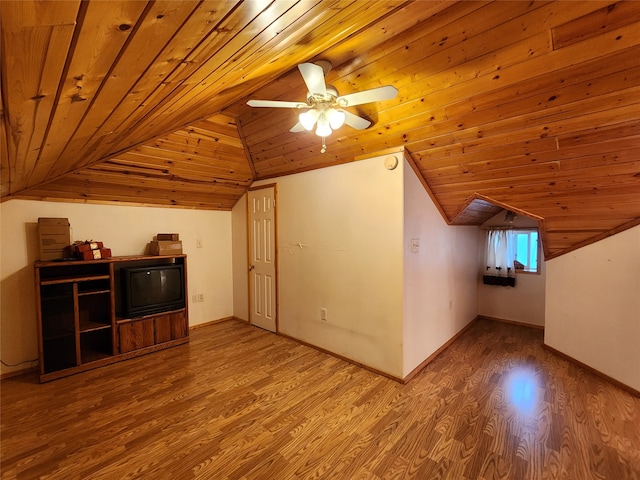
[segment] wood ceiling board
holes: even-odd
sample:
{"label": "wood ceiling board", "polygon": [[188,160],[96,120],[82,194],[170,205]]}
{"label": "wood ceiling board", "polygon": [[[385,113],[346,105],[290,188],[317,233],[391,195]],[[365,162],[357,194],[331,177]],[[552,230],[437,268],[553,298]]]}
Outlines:
{"label": "wood ceiling board", "polygon": [[134,165],[164,170],[171,174],[198,175],[212,179],[217,178],[248,183],[252,181],[251,172],[247,165],[240,162],[233,163],[227,162],[217,162],[206,158],[200,161],[195,157],[181,154],[174,152],[160,151],[156,148],[146,147],[138,147],[133,150],[109,160],[111,162],[128,162]]}
{"label": "wood ceiling board", "polygon": [[[466,11],[478,9],[482,4],[478,2],[466,2],[452,3],[447,0],[425,2],[409,2],[401,9],[397,9],[368,27],[361,35],[352,35],[336,45],[322,52],[322,58],[331,61],[333,68],[328,77],[330,83],[336,77],[340,78],[345,76],[361,65],[367,63],[372,63],[378,58],[385,55],[384,44],[394,37],[398,41],[401,37],[403,42],[410,43],[413,38],[422,36],[439,25],[450,23],[453,11],[463,13],[457,13],[458,17],[464,15]],[[420,29],[412,28],[420,24]],[[444,15],[450,17],[445,20]]]}
{"label": "wood ceiling board", "polygon": [[124,168],[120,165],[109,162],[104,162],[98,166],[85,169],[83,171],[71,174],[57,181],[63,183],[84,181],[88,183],[94,182],[113,185],[116,189],[118,185],[139,186],[146,186],[171,190],[200,192],[201,193],[230,195],[239,197],[249,186],[240,182],[228,181],[217,178],[212,181],[203,178],[189,179],[182,179],[174,175],[169,175],[162,172],[150,172],[144,169],[136,168]]}
{"label": "wood ceiling board", "polygon": [[[514,143],[523,144],[542,138],[566,135],[585,130],[595,125],[612,126],[631,119],[639,117],[640,104],[634,104],[617,107],[613,105],[608,110],[606,102],[602,102],[600,111],[582,113],[573,117],[568,115],[553,122],[545,122],[543,117],[539,119],[529,118],[530,122],[539,122],[532,125],[515,120],[504,120],[479,127],[475,126],[464,128],[460,130],[448,130],[437,124],[404,133],[398,141],[402,141],[410,148],[418,152],[436,147],[445,147],[458,144],[465,144],[465,152],[470,152],[508,145]],[[428,140],[420,140],[425,136],[430,136]],[[629,101],[637,101],[632,97],[628,97]],[[562,112],[558,112],[558,116],[562,117]],[[615,96],[610,101],[615,102]]]}
{"label": "wood ceiling board", "polygon": [[230,146],[221,141],[217,142],[214,140],[197,142],[202,138],[196,138],[185,135],[172,135],[166,137],[162,137],[151,142],[149,144],[164,150],[172,150],[196,156],[202,156],[206,158],[214,158],[218,161],[225,160],[235,164],[239,158],[243,158],[245,163],[244,149],[234,146]]}
{"label": "wood ceiling board", "polygon": [[177,72],[188,71],[188,65],[196,65],[200,64],[197,54],[207,43],[221,35],[221,31],[218,27],[219,22],[225,19],[236,7],[238,2],[226,1],[213,4],[204,2],[198,5],[162,51],[136,83],[128,94],[119,104],[106,121],[103,127],[105,131],[119,130],[125,132],[131,122],[142,117],[151,109],[157,107],[157,101],[164,97],[155,96],[158,89],[168,85],[171,89],[175,88],[180,78]]}
{"label": "wood ceiling board", "polygon": [[129,154],[133,154],[140,155],[140,159],[156,158],[170,160],[192,160],[194,164],[215,166],[216,164],[226,166],[232,166],[239,169],[244,170],[246,166],[246,159],[242,157],[243,150],[223,145],[219,145],[214,149],[195,147],[190,147],[181,142],[172,141],[165,137],[142,145],[121,154],[117,155],[111,158],[124,158]]}
{"label": "wood ceiling board", "polygon": [[148,177],[137,174],[114,174],[110,172],[88,170],[81,173],[68,175],[64,178],[38,188],[42,190],[51,189],[51,185],[56,185],[56,190],[63,190],[72,191],[82,183],[88,189],[82,194],[94,193],[100,189],[106,189],[112,192],[117,192],[120,188],[124,191],[135,189],[163,190],[178,195],[220,196],[230,199],[237,199],[245,190],[247,186],[228,184],[218,182],[214,183],[201,180],[196,182],[192,181],[182,181],[178,179]]}
{"label": "wood ceiling board", "polygon": [[[246,41],[248,45],[261,42],[269,42],[273,37],[277,39],[281,36],[262,35],[262,31],[249,29],[241,31],[246,37],[235,37],[224,47],[224,51],[216,53],[215,62],[220,65],[205,65],[207,73],[213,70],[214,74],[209,73],[188,96],[177,99],[179,105],[169,105],[163,110],[155,112],[155,116],[164,115],[168,108],[179,109],[195,119],[223,108],[225,105],[210,106],[215,96],[226,85],[231,86],[247,77],[252,78],[260,73],[260,66],[249,63],[244,67],[230,60],[239,54],[238,49],[246,48],[241,41]],[[323,9],[321,18],[325,21],[316,28],[312,28],[313,22],[299,26],[316,39],[312,44],[305,44],[305,49],[313,49],[305,54],[299,45],[288,46],[300,60],[324,49],[331,42],[336,42],[340,36],[345,36],[366,25],[372,20],[385,13],[401,2],[338,2],[327,9]],[[262,68],[269,67],[275,58],[288,56],[287,49],[282,50],[274,46],[259,56]],[[263,14],[277,21],[277,14],[282,12],[278,10],[274,13],[267,11]],[[299,16],[291,14],[289,20],[299,24]],[[197,110],[200,106],[198,102],[206,102],[205,110]],[[274,2],[274,6],[282,7],[285,3]],[[138,128],[142,135],[146,135],[144,128]],[[335,28],[341,28],[340,34],[336,35]],[[350,20],[341,27],[342,23],[346,19]],[[257,22],[259,27],[264,27],[261,23]],[[157,128],[163,128],[160,123]],[[322,34],[326,29],[327,35]]]}
{"label": "wood ceiling board", "polygon": [[[428,175],[431,187],[438,190],[441,185],[458,190],[459,188],[472,189],[480,186],[484,188],[498,188],[502,185],[528,185],[543,183],[547,185],[556,186],[568,181],[573,187],[577,184],[572,181],[578,173],[582,178],[595,179],[606,179],[629,174],[633,176],[638,170],[640,155],[636,149],[616,153],[609,155],[600,155],[586,159],[582,158],[574,159],[571,165],[571,160],[555,161],[540,163],[530,163],[523,165],[504,168],[497,167],[478,172],[467,172],[444,176]],[[598,182],[589,180],[591,185],[597,186]],[[502,178],[499,185],[495,178]],[[580,162],[584,159],[584,163]]]}
{"label": "wood ceiling board", "polygon": [[[70,20],[77,10],[78,2],[69,2],[68,14],[62,24],[49,24],[39,25],[31,19],[31,15],[43,11],[38,7],[24,16],[18,15],[26,24],[8,22],[7,17],[17,12],[24,13],[21,8],[21,2],[2,2],[0,6],[3,18],[1,39],[3,49],[2,70],[4,94],[3,95],[7,144],[10,186],[6,189],[13,193],[25,187],[36,166],[38,152],[45,136],[50,116],[53,110],[60,80],[63,73],[67,51],[71,45],[74,28],[75,16]],[[55,11],[45,8],[54,17],[65,17],[58,5]],[[31,10],[28,4],[23,6],[25,10]],[[39,72],[38,76],[31,73]]]}
{"label": "wood ceiling board", "polygon": [[[29,183],[36,184],[47,176],[52,165],[57,162],[76,130],[91,108],[96,95],[100,92],[103,83],[108,76],[123,47],[129,39],[132,28],[144,11],[145,3],[113,4],[105,2],[83,2],[78,17],[78,23],[82,26],[75,29],[73,42],[68,55],[60,60],[60,64],[65,65],[64,78],[60,84],[54,110],[47,126],[46,139],[41,148],[36,150],[38,160],[37,169]],[[59,52],[65,53],[66,49]]]}
{"label": "wood ceiling board", "polygon": [[[561,78],[563,72],[575,65],[585,62],[607,62],[606,58],[613,53],[622,51],[632,47],[637,47],[640,42],[633,26],[629,26],[613,34],[603,35],[558,51],[553,51],[541,56],[512,58],[511,65],[505,66],[493,61],[494,56],[490,55],[464,63],[464,68],[452,68],[427,76],[405,74],[401,76],[413,92],[420,92],[422,96],[428,96],[430,107],[446,106],[460,101],[479,92],[490,93],[518,84],[532,78],[546,76],[553,72]],[[488,64],[492,67],[483,74],[478,74],[479,68]],[[391,83],[397,86],[398,82],[392,79],[381,78],[381,83]],[[399,89],[402,94],[404,86],[400,85]]]}
{"label": "wood ceiling board", "polygon": [[480,225],[488,220],[504,209],[500,206],[492,205],[486,206],[484,201],[480,201],[482,206],[478,206],[478,200],[475,199],[459,212],[460,213],[453,214],[450,223],[453,225]]}
{"label": "wood ceiling board", "polygon": [[[273,152],[267,152],[264,157],[270,158],[274,157],[273,156]],[[421,132],[417,135],[421,137],[429,134],[430,132],[425,131],[424,133]],[[260,157],[256,155],[254,155],[254,161],[258,162],[260,161]],[[479,134],[476,132],[471,132],[472,136],[471,139]],[[409,142],[406,142],[414,149],[415,149],[415,145],[411,144],[410,140]],[[281,150],[277,152],[279,153],[277,154],[285,154],[286,156],[286,152],[285,152]],[[542,133],[534,132],[534,136],[538,136]],[[502,143],[501,141],[498,143]],[[509,127],[504,127],[507,128]],[[531,135],[526,135],[529,136]]]}
{"label": "wood ceiling board", "polygon": [[[594,81],[602,82],[601,78],[619,79],[626,81],[623,75],[615,76],[638,66],[633,56],[640,55],[640,46],[634,46],[605,59],[601,57],[559,70],[557,75],[539,76],[525,79],[519,82],[500,89],[466,97],[457,102],[451,103],[445,107],[446,114],[453,117],[481,110],[499,108],[505,110],[507,105],[515,111],[517,104],[537,104],[543,107],[547,104],[569,103],[569,99],[565,98],[565,94],[573,95],[577,99],[586,98],[588,88],[599,88],[606,93],[615,91],[617,84],[605,81],[603,85],[594,85]],[[529,99],[537,96],[537,101]]]}
{"label": "wood ceiling board", "polygon": [[[187,57],[178,72],[185,77],[181,79],[174,71],[163,83],[164,88],[145,102],[147,108],[134,117],[129,117],[123,125],[123,131],[128,132],[135,131],[137,136],[154,137],[153,131],[146,134],[144,124],[148,125],[157,131],[162,130],[160,117],[172,114],[180,109],[191,114],[192,107],[174,105],[177,101],[188,102],[209,85],[213,85],[215,89],[209,97],[213,99],[222,88],[221,74],[225,63],[229,62],[244,42],[253,40],[257,29],[261,27],[260,17],[276,17],[284,11],[289,10],[292,3],[284,0],[261,11],[263,3],[246,2],[231,11],[216,28],[212,35]],[[126,134],[119,139],[118,148],[125,148],[133,143]],[[213,113],[221,107],[211,106],[208,113]],[[176,91],[176,83],[181,86]],[[195,115],[192,119],[199,118]]]}
{"label": "wood ceiling board", "polygon": [[[181,26],[189,16],[197,4],[196,0],[151,3],[133,29],[125,48],[119,52],[111,70],[100,87],[99,95],[94,97],[90,108],[66,145],[64,151],[55,157],[64,160],[55,162],[49,175],[57,176],[92,162],[92,154],[86,155],[88,146],[94,138],[101,138],[113,134],[111,130],[105,128],[109,117],[142,76],[146,75],[151,65],[155,62],[174,35],[175,30]],[[35,177],[30,184],[42,181],[42,177]]]}
{"label": "wood ceiling board", "polygon": [[[471,2],[462,2],[462,7],[453,4],[447,11],[463,8],[465,14],[460,18],[453,16],[443,17],[441,23],[437,23],[438,29],[423,29],[421,25],[414,27],[413,35],[407,33],[399,35],[380,47],[379,52],[375,49],[369,53],[364,52],[360,55],[361,65],[369,65],[368,56],[375,61],[376,69],[367,76],[359,76],[361,81],[390,83],[401,89],[420,78],[435,75],[456,65],[471,61],[475,58],[490,55],[492,49],[499,49],[497,45],[490,47],[481,35],[490,34],[494,30],[503,27],[499,24],[506,21],[512,16],[518,17],[525,11],[535,8],[534,4],[519,2],[511,2],[504,6],[488,4],[478,8],[478,4]],[[498,42],[507,47],[513,43],[509,38],[500,38]],[[470,39],[476,40],[479,36],[480,41],[471,43]],[[525,31],[527,37],[534,35]]]}
{"label": "wood ceiling board", "polygon": [[[428,160],[420,162],[421,172],[431,178],[449,178],[454,179],[459,175],[480,173],[494,171],[495,174],[507,168],[534,164],[539,165],[547,163],[557,164],[562,171],[586,167],[619,163],[636,160],[639,156],[637,146],[640,141],[640,135],[613,142],[603,142],[591,145],[581,145],[577,147],[561,148],[530,154],[510,156],[497,156],[502,154],[498,149],[494,152],[477,155],[476,161],[465,163],[457,156],[440,159],[439,165],[432,165]],[[447,160],[446,165],[443,160]]]}
{"label": "wood ceiling board", "polygon": [[[640,161],[634,161],[612,166],[610,165],[592,167],[581,169],[579,175],[575,171],[561,172],[555,171],[525,175],[517,177],[498,177],[475,181],[471,180],[445,184],[433,184],[429,178],[429,183],[435,195],[454,194],[459,196],[465,192],[485,192],[490,191],[493,195],[486,195],[492,197],[501,190],[510,191],[524,194],[548,190],[554,190],[559,194],[569,192],[573,189],[592,189],[609,186],[613,187],[627,185],[632,187],[636,185],[640,186]],[[640,204],[640,198],[636,199]]]}
{"label": "wood ceiling board", "polygon": [[562,48],[596,36],[602,33],[612,31],[620,27],[640,22],[640,5],[636,2],[626,2],[609,4],[599,9],[551,29],[554,45],[558,48]]}
{"label": "wood ceiling board", "polygon": [[78,0],[69,0],[65,2],[48,2],[28,0],[13,2],[2,2],[0,6],[2,26],[3,30],[17,28],[24,28],[50,26],[65,25],[73,25],[76,21],[76,15],[81,2]]}
{"label": "wood ceiling board", "polygon": [[34,198],[84,201],[100,203],[150,204],[155,203],[159,205],[198,208],[206,206],[211,209],[230,210],[242,193],[233,194],[214,192],[210,190],[202,191],[156,188],[145,185],[123,185],[82,180],[73,181],[73,174],[69,176],[46,185],[26,190],[23,198]]}

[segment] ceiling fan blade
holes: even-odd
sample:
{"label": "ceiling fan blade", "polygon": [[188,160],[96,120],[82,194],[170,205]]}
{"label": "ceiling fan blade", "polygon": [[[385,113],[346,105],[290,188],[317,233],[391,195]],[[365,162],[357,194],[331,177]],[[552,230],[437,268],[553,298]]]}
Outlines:
{"label": "ceiling fan blade", "polygon": [[311,63],[304,63],[297,65],[300,71],[304,81],[310,93],[324,95],[326,94],[326,85],[324,75],[324,71],[321,66]]}
{"label": "ceiling fan blade", "polygon": [[345,115],[345,124],[346,124],[358,130],[365,129],[371,125],[371,122],[363,118],[353,114],[345,110],[341,110]]}
{"label": "ceiling fan blade", "polygon": [[368,103],[395,98],[398,92],[396,88],[392,86],[384,86],[376,88],[353,93],[338,97],[336,101],[342,107],[358,105]]}
{"label": "ceiling fan blade", "polygon": [[264,107],[287,108],[306,108],[310,107],[306,103],[298,102],[280,101],[264,100],[249,100],[246,104],[252,107]]}
{"label": "ceiling fan blade", "polygon": [[299,122],[297,122],[289,131],[294,133],[306,131],[303,125]]}

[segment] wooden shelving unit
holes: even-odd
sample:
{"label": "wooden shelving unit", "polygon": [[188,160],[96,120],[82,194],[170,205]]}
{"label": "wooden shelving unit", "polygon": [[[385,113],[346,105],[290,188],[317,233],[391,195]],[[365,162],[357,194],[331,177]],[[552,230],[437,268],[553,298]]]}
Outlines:
{"label": "wooden shelving unit", "polygon": [[[35,269],[40,381],[44,382],[143,354],[188,342],[188,329],[186,255],[172,255],[168,256],[146,256],[114,257],[106,259],[85,261],[35,262]],[[118,274],[121,267],[133,265],[140,266],[153,266],[173,263],[182,264],[184,269],[185,304],[183,308],[137,318],[124,318],[118,315],[120,302]]]}

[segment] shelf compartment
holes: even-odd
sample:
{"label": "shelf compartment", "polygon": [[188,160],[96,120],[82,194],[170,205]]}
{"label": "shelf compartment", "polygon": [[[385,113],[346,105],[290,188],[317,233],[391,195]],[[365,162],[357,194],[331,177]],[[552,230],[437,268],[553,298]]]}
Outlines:
{"label": "shelf compartment", "polygon": [[101,294],[109,294],[111,291],[108,289],[102,289],[98,290],[78,292],[78,296],[83,296]]}
{"label": "shelf compartment", "polygon": [[72,301],[73,295],[73,287],[72,283],[66,283],[64,284],[43,284],[40,289],[41,301],[53,301],[61,299],[67,299]]}
{"label": "shelf compartment", "polygon": [[95,275],[93,276],[76,276],[60,277],[52,278],[41,280],[41,285],[51,285],[73,283],[89,282],[94,281],[101,280],[105,280],[109,281],[110,278],[109,275]]}
{"label": "shelf compartment", "polygon": [[80,336],[81,364],[88,363],[108,357],[112,356],[112,338],[110,328],[105,329],[93,330],[82,332]]}
{"label": "shelf compartment", "polygon": [[78,296],[101,294],[102,293],[110,293],[110,278],[102,279],[94,278],[94,279],[78,282]]}
{"label": "shelf compartment", "polygon": [[109,264],[105,263],[79,262],[70,262],[63,265],[50,265],[45,268],[40,268],[40,282],[43,284],[66,283],[80,281],[87,279],[109,278],[110,270]]}
{"label": "shelf compartment", "polygon": [[83,333],[89,332],[106,329],[110,329],[111,325],[110,324],[92,321],[86,321],[84,322],[80,322],[79,327],[80,332]]}
{"label": "shelf compartment", "polygon": [[58,338],[62,336],[75,333],[74,312],[74,302],[72,285],[61,287],[59,286],[42,288],[41,292],[42,312],[42,334],[44,339]]}
{"label": "shelf compartment", "polygon": [[78,310],[80,330],[83,330],[83,325],[92,325],[99,324],[111,326],[111,301],[110,292],[103,292],[100,294],[78,296]]}
{"label": "shelf compartment", "polygon": [[52,339],[43,339],[44,373],[49,373],[77,366],[76,356],[76,351],[75,334],[72,333],[68,335],[62,335]]}

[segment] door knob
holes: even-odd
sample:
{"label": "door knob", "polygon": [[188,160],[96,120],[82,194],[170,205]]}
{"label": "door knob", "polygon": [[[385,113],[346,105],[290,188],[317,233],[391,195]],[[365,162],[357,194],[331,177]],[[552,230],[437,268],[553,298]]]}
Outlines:
{"label": "door knob", "polygon": [[250,265],[249,270],[250,271],[252,271],[255,267],[255,265]]}

